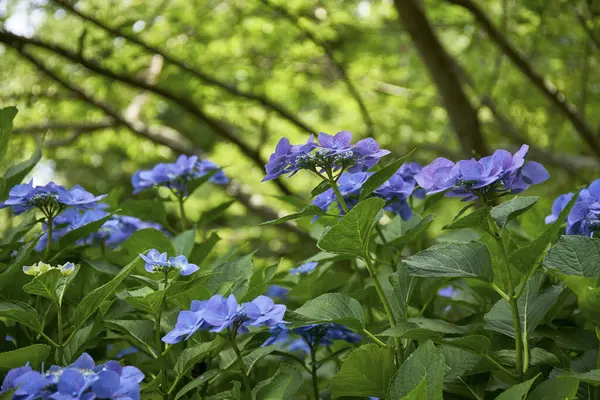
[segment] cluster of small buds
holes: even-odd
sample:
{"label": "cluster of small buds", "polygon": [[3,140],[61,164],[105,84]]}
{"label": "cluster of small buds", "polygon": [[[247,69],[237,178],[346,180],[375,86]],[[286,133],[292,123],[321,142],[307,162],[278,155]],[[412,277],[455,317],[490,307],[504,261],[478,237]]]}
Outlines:
{"label": "cluster of small buds", "polygon": [[39,276],[51,270],[55,269],[60,271],[63,276],[67,276],[72,274],[75,268],[75,264],[68,262],[61,265],[53,266],[41,261],[30,266],[23,266],[23,272],[27,275],[35,276]]}

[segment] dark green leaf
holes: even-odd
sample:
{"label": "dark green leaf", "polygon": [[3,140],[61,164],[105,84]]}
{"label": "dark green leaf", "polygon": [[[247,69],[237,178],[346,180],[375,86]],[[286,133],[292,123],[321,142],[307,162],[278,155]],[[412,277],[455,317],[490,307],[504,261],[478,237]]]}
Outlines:
{"label": "dark green leaf", "polygon": [[438,244],[405,259],[404,261],[409,267],[409,272],[413,275],[425,277],[430,277],[477,278],[491,282],[493,278],[492,266],[490,254],[486,245],[480,242],[469,242],[467,243],[458,243]]}
{"label": "dark green leaf", "polygon": [[373,344],[367,344],[352,351],[344,360],[341,368],[337,374],[331,379],[331,396],[333,399],[345,396],[378,397],[382,398],[386,396],[390,379],[394,375],[395,371],[393,350]]}
{"label": "dark green leaf", "polygon": [[307,324],[314,323],[339,323],[348,326],[361,332],[364,326],[364,314],[360,303],[356,300],[340,293],[327,293],[308,301],[301,307],[295,310],[292,316],[296,320]]}
{"label": "dark green leaf", "polygon": [[[387,244],[386,245],[398,248],[408,244],[419,238],[428,228],[433,221],[434,215],[429,215],[422,219],[418,215],[414,214],[408,221],[405,221],[399,216],[394,217],[390,222],[382,228],[383,235],[386,239]],[[379,235],[376,239],[376,243],[380,244],[384,244]]]}
{"label": "dark green leaf", "polygon": [[13,121],[18,111],[16,107],[8,107],[4,108],[0,108],[0,166],[4,158],[8,149],[8,146],[12,132],[13,128]]}
{"label": "dark green leaf", "polygon": [[40,332],[42,327],[42,323],[35,309],[26,303],[15,301],[5,301],[0,303],[0,317],[9,319],[31,328],[36,332]]}
{"label": "dark green leaf", "polygon": [[230,206],[236,202],[236,200],[230,200],[206,211],[201,214],[198,224],[200,226],[206,226],[208,225],[220,217]]}
{"label": "dark green leaf", "polygon": [[555,379],[543,381],[528,395],[527,400],[539,400],[562,399],[575,399],[576,394],[579,386],[579,382],[577,379],[567,378],[563,378],[561,379]]}
{"label": "dark green leaf", "polygon": [[183,350],[178,357],[174,367],[175,374],[179,376],[185,375],[195,364],[201,361],[213,352],[219,350],[225,343],[223,339],[218,335],[213,341],[200,344]]}
{"label": "dark green leaf", "polygon": [[0,369],[4,369],[7,370],[24,366],[28,362],[30,363],[32,368],[37,369],[41,367],[48,357],[51,350],[49,346],[42,344],[35,344],[30,346],[24,347],[11,351],[0,353]]}
{"label": "dark green leaf", "polygon": [[363,183],[359,198],[359,202],[367,198],[374,191],[393,176],[400,168],[405,161],[414,151],[414,149],[402,157],[396,160],[387,166],[379,170],[372,175]]}
{"label": "dark green leaf", "polygon": [[38,145],[33,155],[28,159],[10,167],[4,174],[4,183],[3,190],[0,194],[0,199],[4,198],[7,192],[14,186],[21,183],[30,172],[41,159],[42,156],[41,145]]}
{"label": "dark green leaf", "polygon": [[481,354],[485,354],[491,346],[491,342],[489,338],[485,336],[481,335],[471,335],[458,338],[449,338],[444,342],[449,345],[458,347],[476,352]]}
{"label": "dark green leaf", "polygon": [[194,228],[181,233],[175,237],[172,241],[175,253],[172,255],[183,255],[187,258],[189,258],[195,243],[196,232]]}
{"label": "dark green leaf", "polygon": [[317,244],[320,249],[326,251],[333,253],[358,257],[366,257],[369,244],[374,227],[376,217],[382,209],[385,203],[382,199],[376,198],[370,198],[360,203],[339,221],[322,235]]}
{"label": "dark green leaf", "polygon": [[523,197],[515,196],[514,198],[497,206],[493,207],[490,211],[491,216],[499,227],[502,228],[510,221],[530,209],[539,199],[539,197]]}
{"label": "dark green leaf", "polygon": [[78,240],[87,238],[93,233],[97,232],[103,224],[111,218],[113,214],[110,214],[100,219],[70,231],[64,236],[52,243],[51,247],[54,252],[61,251],[61,252],[77,242]]}
{"label": "dark green leaf", "polygon": [[311,204],[306,206],[300,211],[296,213],[293,213],[277,219],[264,222],[258,225],[260,226],[267,225],[273,225],[278,224],[297,219],[309,216],[322,216],[326,214],[323,210],[316,206]]}
{"label": "dark green leaf", "polygon": [[331,188],[331,186],[330,181],[326,180],[324,180],[311,190],[311,198],[315,197]]}
{"label": "dark green leaf", "polygon": [[473,228],[477,228],[485,230],[487,229],[487,210],[483,209],[479,209],[471,213],[466,216],[461,218],[454,221],[448,225],[444,226],[443,229],[454,229]]}
{"label": "dark green leaf", "polygon": [[219,374],[221,371],[217,369],[213,369],[206,372],[197,378],[187,384],[177,392],[174,400],[178,400],[192,390],[196,388],[201,385],[206,384],[210,380]]}
{"label": "dark green leaf", "polygon": [[506,390],[495,399],[497,400],[522,400],[526,397],[532,386],[534,382],[539,376],[539,374],[533,378],[522,383],[520,383],[511,387]]}
{"label": "dark green leaf", "polygon": [[253,388],[252,393],[253,400],[271,400],[292,399],[303,384],[303,377],[301,371],[290,365],[282,364],[274,375],[270,378],[264,381],[260,382]]}
{"label": "dark green leaf", "polygon": [[591,278],[596,278],[600,277],[600,240],[578,235],[569,235],[565,236],[561,236],[556,244],[548,252],[543,262],[544,266],[550,269],[559,271],[563,274],[573,276],[579,276]]}

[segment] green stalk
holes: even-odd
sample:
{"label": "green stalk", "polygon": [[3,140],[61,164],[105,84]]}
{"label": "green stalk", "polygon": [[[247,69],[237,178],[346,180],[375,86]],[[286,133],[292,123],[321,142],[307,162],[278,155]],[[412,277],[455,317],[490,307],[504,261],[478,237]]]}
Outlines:
{"label": "green stalk", "polygon": [[[165,345],[161,338],[161,323],[163,307],[165,302],[164,296],[156,315],[155,323],[156,343],[161,370],[162,380],[160,387],[161,394],[164,400],[169,400],[170,396],[169,394],[168,377],[168,372],[166,368],[165,351]],[[169,282],[168,279],[168,271],[164,271],[164,282],[165,298]]]}
{"label": "green stalk", "polygon": [[242,378],[245,390],[247,392],[248,398],[251,394],[252,388],[244,362],[240,351],[237,345],[236,341],[235,336],[237,328],[232,330],[231,335],[229,338],[229,340],[235,353],[240,365],[240,371],[242,375]]}
{"label": "green stalk", "polygon": [[488,209],[486,215],[489,223],[490,231],[496,242],[507,269],[507,285],[509,300],[515,334],[516,366],[518,375],[523,382],[523,376],[527,369],[527,365],[523,364],[526,359],[528,365],[529,351],[524,347],[528,345],[523,343],[522,330],[518,305],[518,298],[516,294],[520,295],[523,292],[516,293],[513,283],[511,267],[508,255],[504,243],[495,223]]}
{"label": "green stalk", "polygon": [[64,346],[63,343],[64,338],[63,337],[63,326],[62,309],[61,305],[57,304],[57,319],[58,337],[57,360],[57,364],[61,365],[62,363]]}
{"label": "green stalk", "polygon": [[188,222],[185,211],[184,206],[184,200],[183,196],[178,196],[179,209],[182,222],[182,226],[184,231],[188,229]]}
{"label": "green stalk", "polygon": [[314,396],[314,400],[319,400],[320,398],[319,394],[318,379],[317,372],[318,366],[316,356],[316,352],[318,344],[313,345],[315,346],[310,346],[311,358],[311,371],[312,385]]}
{"label": "green stalk", "polygon": [[47,243],[45,251],[45,255],[44,257],[46,262],[50,261],[49,260],[50,250],[52,242],[53,226],[53,217],[50,213],[47,216]]}
{"label": "green stalk", "polygon": [[[594,399],[596,400],[600,400],[600,387],[595,387],[594,390]],[[599,344],[596,362],[596,369],[600,369],[600,346]],[[597,338],[600,340],[600,328],[596,326],[595,330]]]}

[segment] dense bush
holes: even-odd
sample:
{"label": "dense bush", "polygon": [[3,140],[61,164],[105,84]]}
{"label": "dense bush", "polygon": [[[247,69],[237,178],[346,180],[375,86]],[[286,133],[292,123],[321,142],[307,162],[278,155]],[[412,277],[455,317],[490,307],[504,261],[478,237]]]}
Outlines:
{"label": "dense bush", "polygon": [[[371,138],[352,143],[349,131],[332,136],[322,133],[297,146],[282,138],[266,166],[266,180],[308,171],[321,179],[310,203],[298,212],[263,224],[276,224],[309,216],[324,228],[311,259],[286,272],[273,265],[255,268],[252,255],[233,249],[222,257],[210,253],[220,238],[198,230],[202,222],[187,220],[184,203],[196,188],[228,182],[219,166],[193,156],[180,156],[177,161],[133,174],[132,183],[135,192],[167,188],[180,211],[179,226],[167,226],[160,200],[128,200],[125,213],[117,200],[91,194],[78,185],[70,189],[51,183],[41,187],[22,182],[40,158],[39,150],[32,158],[7,169],[0,183],[1,207],[23,215],[20,224],[8,230],[0,242],[0,324],[3,339],[0,367],[5,374],[0,399],[277,399],[310,398],[451,399],[570,399],[600,397],[600,359],[597,335],[600,318],[600,242],[592,236],[600,226],[600,181],[556,200],[546,221],[520,223],[539,198],[518,195],[532,186],[550,178],[542,164],[527,160],[527,145],[514,154],[498,149],[492,156],[455,162],[440,157],[424,168],[401,159],[381,162],[388,153]],[[434,216],[427,210],[446,196],[460,197],[466,204],[429,248],[422,247]],[[0,150],[6,147],[16,109],[0,110]],[[566,220],[566,236],[559,236]],[[216,207],[212,218],[226,207]]]}

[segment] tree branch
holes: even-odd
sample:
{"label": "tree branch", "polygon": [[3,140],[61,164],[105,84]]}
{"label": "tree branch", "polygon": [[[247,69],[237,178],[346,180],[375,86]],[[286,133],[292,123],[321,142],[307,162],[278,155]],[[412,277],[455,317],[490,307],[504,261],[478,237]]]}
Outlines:
{"label": "tree branch", "polygon": [[190,67],[188,62],[180,60],[156,47],[152,46],[136,36],[128,34],[119,29],[110,27],[95,18],[80,11],[73,6],[70,1],[64,0],[52,0],[82,19],[89,22],[116,37],[122,37],[129,41],[138,45],[151,53],[160,55],[168,62],[176,66],[198,78],[207,84],[218,87],[233,95],[245,98],[249,100],[258,102],[263,106],[274,111],[283,118],[287,120],[300,129],[305,131],[311,134],[316,132],[315,131],[282,106],[261,95],[256,94],[244,91],[236,87],[221,81],[195,68]]}
{"label": "tree branch", "polygon": [[590,128],[580,115],[576,107],[566,99],[566,96],[561,92],[550,82],[545,79],[528,63],[524,57],[493,24],[484,12],[471,0],[447,0],[448,2],[462,7],[470,12],[488,35],[513,63],[565,116],[571,123],[584,141],[588,144],[600,160],[600,142],[597,136],[591,127]]}
{"label": "tree branch", "polygon": [[273,4],[268,0],[261,0],[263,4],[279,13],[307,37],[315,46],[320,47],[330,61],[336,69],[342,78],[348,89],[348,90],[358,105],[364,121],[367,126],[368,135],[374,138],[374,124],[371,116],[362,97],[357,89],[348,75],[346,70],[342,64],[336,60],[334,53],[326,44],[321,41],[308,29],[302,26],[297,16],[291,14],[288,10],[281,6]]}
{"label": "tree branch", "polygon": [[399,16],[409,34],[428,70],[431,78],[436,85],[444,106],[460,142],[463,155],[470,157],[473,151],[482,155],[490,154],[480,128],[477,111],[471,103],[464,90],[449,54],[447,53],[438,37],[437,37],[424,12],[420,0],[393,0]]}
{"label": "tree branch", "polygon": [[[78,130],[76,134],[78,136],[85,132],[90,133],[94,131],[93,126],[96,130],[109,128],[108,123],[112,122],[112,129],[123,125],[136,135],[167,147],[180,154],[203,154],[200,150],[190,144],[179,134],[177,138],[166,136],[165,131],[170,135],[178,132],[171,128],[163,129],[152,129],[140,121],[129,121],[109,105],[88,95],[85,91],[64,79],[44,65],[44,63],[21,48],[16,49],[20,54],[34,65],[42,72],[89,104],[105,112],[108,118],[95,124],[78,122],[64,123],[55,123],[54,126],[59,126],[66,129],[70,126]],[[233,179],[227,186],[227,191],[250,211],[267,220],[279,218],[278,214],[266,206],[257,205],[252,199],[258,195],[249,193],[244,187]],[[282,228],[299,236],[305,240],[312,240],[308,234],[293,224],[281,224]],[[28,128],[21,128],[20,133],[31,132],[35,129],[46,130],[50,126],[35,125]]]}
{"label": "tree branch", "polygon": [[578,11],[576,9],[576,16],[580,24],[584,30],[590,40],[594,45],[596,49],[600,51],[600,39],[590,27],[588,26],[587,21],[583,15]]}
{"label": "tree branch", "polygon": [[[209,116],[191,100],[176,94],[171,91],[149,83],[137,78],[110,70],[101,66],[97,63],[81,56],[59,45],[38,39],[25,37],[6,32],[0,32],[0,42],[3,43],[20,51],[25,45],[31,45],[45,49],[83,66],[89,70],[113,80],[119,81],[133,87],[146,90],[156,94],[177,104],[183,109],[207,125],[218,135],[229,141],[241,150],[245,156],[249,157],[259,168],[263,169],[266,162],[262,158],[257,150],[252,148],[238,137],[219,121]],[[291,190],[279,179],[273,181],[283,194],[292,194]]]}

